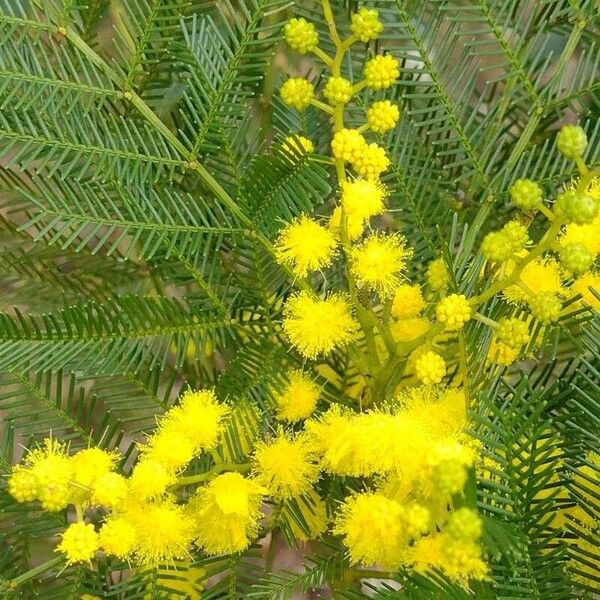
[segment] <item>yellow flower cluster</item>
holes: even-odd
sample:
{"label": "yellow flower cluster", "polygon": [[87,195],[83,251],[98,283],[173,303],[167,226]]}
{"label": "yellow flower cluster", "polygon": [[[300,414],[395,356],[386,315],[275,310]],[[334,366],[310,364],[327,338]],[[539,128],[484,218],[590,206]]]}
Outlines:
{"label": "yellow flower cluster", "polygon": [[[140,458],[128,478],[114,471],[120,455],[97,448],[88,448],[69,456],[66,446],[51,438],[27,455],[22,465],[16,465],[8,482],[9,491],[20,502],[39,500],[44,510],[57,511],[72,505],[77,508],[78,521],[68,527],[57,550],[65,555],[68,563],[89,562],[98,550],[123,558],[133,557],[138,563],[151,565],[187,556],[192,542],[197,535],[192,522],[169,494],[168,487],[177,484],[177,476],[197,454],[217,446],[229,408],[218,402],[212,390],[197,391],[185,391],[178,403],[161,418],[155,431],[140,448]],[[99,531],[84,520],[85,510],[100,506],[108,512]]]}

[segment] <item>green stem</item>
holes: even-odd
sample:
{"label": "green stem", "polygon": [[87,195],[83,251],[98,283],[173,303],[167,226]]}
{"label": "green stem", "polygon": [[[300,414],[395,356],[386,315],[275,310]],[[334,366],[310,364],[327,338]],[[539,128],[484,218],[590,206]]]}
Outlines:
{"label": "green stem", "polygon": [[253,467],[250,463],[223,463],[216,466],[208,472],[195,475],[179,477],[176,482],[172,487],[180,487],[203,482],[209,480],[214,477],[214,476],[223,472],[231,472],[246,473]]}
{"label": "green stem", "polygon": [[329,105],[321,101],[314,99],[311,100],[311,105],[312,105],[326,113],[330,115],[334,115],[334,109]]}
{"label": "green stem", "polygon": [[336,27],[335,22],[329,0],[322,0],[323,11],[330,34],[331,41],[338,47],[341,43]]}
{"label": "green stem", "polygon": [[8,582],[8,587],[13,590],[16,589],[28,581],[64,562],[62,557],[55,557],[29,570]]}
{"label": "green stem", "polygon": [[333,59],[322,50],[320,48],[316,47],[316,48],[312,50],[313,54],[316,56],[329,67],[331,68],[333,65],[334,59]]}

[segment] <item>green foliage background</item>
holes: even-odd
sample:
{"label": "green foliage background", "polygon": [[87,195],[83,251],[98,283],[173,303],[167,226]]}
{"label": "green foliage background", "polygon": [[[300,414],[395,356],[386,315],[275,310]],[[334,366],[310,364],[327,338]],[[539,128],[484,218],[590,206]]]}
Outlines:
{"label": "green foliage background", "polygon": [[[124,472],[130,467],[135,443],[185,386],[213,386],[239,408],[239,422],[256,417],[248,405],[264,408],[283,371],[302,363],[281,340],[281,301],[294,282],[273,260],[272,241],[282,222],[305,211],[329,215],[334,197],[333,171],[326,163],[330,131],[322,115],[311,109],[301,117],[281,104],[276,91],[285,71],[320,80],[316,66],[281,53],[281,25],[293,13],[316,21],[326,40],[318,3],[281,0],[63,0],[0,0],[0,268],[2,272],[0,327],[0,469],[6,474],[25,448],[51,432],[77,448],[93,444],[124,451]],[[415,249],[415,276],[440,252],[451,269],[455,287],[466,294],[474,291],[483,260],[476,250],[482,234],[502,223],[508,211],[507,188],[518,176],[536,179],[551,193],[575,174],[573,164],[558,155],[552,143],[558,124],[579,119],[588,133],[587,163],[600,161],[600,13],[595,0],[380,0],[375,3],[387,28],[379,43],[402,61],[401,79],[391,93],[403,109],[399,127],[380,141],[388,148],[393,163],[384,180],[390,191],[391,227],[403,231]],[[472,486],[487,522],[485,542],[493,562],[493,581],[469,592],[443,581],[399,574],[403,589],[340,589],[338,598],[533,598],[545,600],[590,597],[600,583],[600,557],[569,544],[569,533],[551,528],[552,515],[582,494],[571,485],[571,474],[600,443],[600,317],[586,312],[563,320],[543,337],[535,358],[506,372],[490,372],[484,361],[491,334],[481,323],[470,324],[465,339],[468,391],[479,399],[475,423],[488,455],[503,466],[493,479]],[[344,554],[328,542],[314,549],[304,574],[266,573],[255,548],[239,558],[198,559],[198,566],[222,577],[202,598],[283,599],[319,586],[342,568]],[[123,575],[115,565],[102,564],[98,572],[76,566],[4,594],[9,598],[79,599],[85,594],[117,599],[183,597],[172,581],[188,578],[185,571],[149,571]],[[51,552],[46,540],[63,528],[63,520],[16,504],[0,488],[0,578],[7,582]],[[283,151],[276,141],[294,131],[315,141],[318,155],[300,157]],[[359,45],[343,69],[356,74],[371,50]],[[333,2],[339,27],[343,32],[355,2]],[[336,353],[325,362],[345,379],[345,356]],[[241,451],[241,425],[229,431],[232,452]],[[324,400],[346,401],[324,378]],[[361,122],[362,108],[350,109],[348,125]],[[302,523],[301,506],[285,518]],[[600,496],[588,508],[598,514]],[[574,519],[566,529],[579,530]]]}

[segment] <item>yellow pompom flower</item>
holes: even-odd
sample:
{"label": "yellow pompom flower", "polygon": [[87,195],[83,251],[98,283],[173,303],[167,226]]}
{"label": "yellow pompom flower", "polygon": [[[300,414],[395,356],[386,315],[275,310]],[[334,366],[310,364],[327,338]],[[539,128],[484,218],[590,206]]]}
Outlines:
{"label": "yellow pompom flower", "polygon": [[352,96],[352,83],[344,77],[330,77],[323,90],[323,94],[331,105],[345,104],[349,102]]}
{"label": "yellow pompom flower", "polygon": [[394,128],[399,120],[400,114],[399,108],[388,100],[374,102],[367,111],[367,121],[371,130],[376,133],[383,133]]}
{"label": "yellow pompom flower", "polygon": [[189,554],[189,548],[193,540],[193,523],[180,506],[168,501],[143,504],[138,505],[126,512],[125,517],[132,525],[137,534],[135,549],[135,556],[140,565],[156,566],[161,563],[186,558]]}
{"label": "yellow pompom flower", "polygon": [[213,390],[186,390],[181,397],[179,404],[169,410],[160,422],[160,429],[178,433],[183,438],[189,440],[194,447],[196,453],[200,450],[210,450],[216,445],[224,426],[223,422],[231,410],[228,406],[219,402]]}
{"label": "yellow pompom flower", "polygon": [[301,54],[305,54],[312,51],[318,46],[319,40],[319,35],[314,25],[303,18],[292,18],[285,23],[283,31],[285,40],[290,47]]}
{"label": "yellow pompom flower", "polygon": [[406,260],[412,253],[405,245],[404,239],[398,235],[392,235],[374,234],[369,237],[361,244],[353,248],[350,253],[350,261],[351,271],[360,286],[365,286],[378,293],[381,298],[386,299],[392,297],[401,282],[400,274],[406,265]]}
{"label": "yellow pompom flower", "polygon": [[589,225],[578,225],[573,223],[566,225],[565,230],[559,241],[561,247],[565,247],[576,244],[582,244],[595,259],[600,253],[600,212]]}
{"label": "yellow pompom flower", "polygon": [[37,479],[31,470],[20,465],[15,465],[7,483],[8,487],[8,491],[19,503],[32,502],[37,498],[38,488]]}
{"label": "yellow pompom flower", "polygon": [[79,486],[86,488],[91,491],[98,479],[110,472],[113,468],[119,457],[118,452],[108,452],[96,447],[92,447],[78,452],[71,457],[72,468],[73,472],[73,481]]}
{"label": "yellow pompom flower", "polygon": [[278,419],[292,422],[297,422],[310,416],[313,412],[317,404],[320,394],[320,389],[312,380],[299,371],[294,371],[289,374],[289,382],[276,397],[277,411],[277,415]]}
{"label": "yellow pompom flower", "polygon": [[423,353],[416,359],[414,368],[416,377],[424,384],[429,385],[440,383],[446,373],[446,365],[444,359],[438,354],[430,350]]}
{"label": "yellow pompom flower", "polygon": [[454,330],[461,329],[467,321],[471,319],[472,310],[468,300],[463,294],[451,294],[441,300],[436,307],[436,318],[445,325],[447,329]]}
{"label": "yellow pompom flower", "polygon": [[68,564],[84,562],[89,562],[99,548],[99,538],[95,530],[93,525],[80,522],[70,525],[62,535],[62,540],[56,549],[67,558]]}
{"label": "yellow pompom flower", "polygon": [[381,173],[389,167],[390,162],[384,149],[375,143],[372,143],[365,146],[352,160],[352,164],[357,173],[365,179],[377,179]]}
{"label": "yellow pompom flower", "polygon": [[299,155],[310,154],[314,152],[314,145],[310,139],[300,135],[295,135],[291,136],[288,136],[283,140],[282,147],[285,150],[295,155]]}
{"label": "yellow pompom flower", "polygon": [[359,131],[355,129],[348,129],[344,128],[334,134],[331,144],[332,152],[335,158],[353,162],[362,154],[367,146],[365,139]]}
{"label": "yellow pompom flower", "polygon": [[383,213],[385,209],[384,201],[386,194],[385,188],[377,181],[365,179],[355,179],[355,180],[343,183],[341,189],[341,202],[348,221],[353,218],[359,219],[364,221],[373,216],[378,215]]}
{"label": "yellow pompom flower", "polygon": [[322,269],[330,265],[332,261],[336,245],[336,241],[333,233],[305,215],[302,215],[284,228],[280,233],[275,246],[278,262],[291,266],[295,275],[299,277],[306,277],[309,272]]}
{"label": "yellow pompom flower", "polygon": [[287,105],[300,111],[305,110],[311,103],[314,97],[314,87],[308,80],[301,78],[289,78],[282,86],[280,90],[282,101]]}
{"label": "yellow pompom flower", "polygon": [[196,542],[206,553],[214,555],[221,554],[228,554],[245,550],[256,536],[258,529],[258,522],[261,516],[260,506],[265,490],[255,482],[237,473],[226,473],[216,477],[206,486],[198,490],[196,496],[189,504],[189,513],[195,521],[195,529]]}
{"label": "yellow pompom flower", "polygon": [[174,473],[184,468],[193,459],[195,452],[195,447],[189,439],[185,437],[178,431],[176,427],[165,424],[165,426],[159,428],[153,435],[148,438],[146,444],[140,446],[140,451],[144,460],[146,460],[161,464],[169,473]]}
{"label": "yellow pompom flower", "polygon": [[365,7],[361,7],[356,13],[352,14],[350,28],[353,35],[359,40],[366,43],[371,40],[375,40],[379,36],[383,29],[383,25],[379,20],[379,12],[375,9],[369,9]]}
{"label": "yellow pompom flower", "polygon": [[254,468],[258,482],[263,485],[276,500],[283,500],[293,498],[305,493],[310,489],[318,477],[319,469],[314,463],[314,455],[305,437],[293,437],[281,432],[270,442],[262,442],[257,445],[254,456]]}
{"label": "yellow pompom flower", "polygon": [[501,366],[508,366],[515,362],[519,356],[519,348],[514,348],[496,339],[493,339],[488,351],[487,358],[488,365],[494,363]]}
{"label": "yellow pompom flower", "polygon": [[72,501],[72,484],[73,474],[71,461],[67,454],[67,447],[55,439],[47,438],[41,447],[33,450],[26,456],[25,466],[35,478],[37,489],[37,498],[41,503],[44,509],[51,512],[62,510]]}
{"label": "yellow pompom flower", "polygon": [[367,86],[375,90],[380,90],[390,87],[400,76],[399,64],[398,60],[389,54],[376,56],[367,62],[363,71]]}
{"label": "yellow pompom flower", "polygon": [[[522,271],[519,278],[525,289],[519,285],[510,286],[504,289],[503,293],[507,300],[514,302],[527,301],[534,295],[542,293],[550,293],[560,295],[564,294],[565,290],[562,283],[562,275],[560,266],[558,262],[552,259],[539,259],[529,262]],[[511,260],[506,266],[504,275],[510,275],[514,268],[514,264]]]}
{"label": "yellow pompom flower", "polygon": [[396,290],[392,306],[392,315],[399,319],[414,317],[420,314],[425,307],[425,302],[419,285],[401,284]]}
{"label": "yellow pompom flower", "polygon": [[434,260],[429,263],[426,275],[427,281],[430,287],[435,291],[443,291],[448,287],[450,280],[448,272],[445,263],[441,257]]}
{"label": "yellow pompom flower", "polygon": [[575,280],[571,287],[571,291],[577,294],[581,294],[584,302],[596,310],[600,312],[600,299],[592,293],[592,289],[600,296],[600,275],[594,274],[586,274]]}
{"label": "yellow pompom flower", "polygon": [[99,532],[99,543],[104,552],[122,559],[128,557],[134,550],[137,540],[137,532],[132,523],[122,516],[111,516],[105,522]]}
{"label": "yellow pompom flower", "polygon": [[174,477],[162,464],[155,460],[148,460],[139,461],[133,470],[129,482],[130,490],[133,496],[143,500],[159,496],[165,492],[167,487],[174,482]]}
{"label": "yellow pompom flower", "polygon": [[402,551],[406,538],[403,529],[403,515],[402,506],[397,502],[377,493],[362,493],[350,497],[344,504],[336,522],[334,533],[343,536],[343,541],[348,550],[352,564],[360,563],[366,566],[377,565],[384,569],[396,569],[402,563]]}
{"label": "yellow pompom flower", "polygon": [[96,480],[93,486],[91,499],[93,504],[102,506],[111,509],[121,506],[127,495],[128,491],[127,480],[120,474],[112,472],[107,472]]}
{"label": "yellow pompom flower", "polygon": [[[346,221],[346,232],[350,241],[353,241],[359,238],[363,233],[365,225],[365,220],[360,215],[354,214],[346,214],[345,223]],[[339,206],[334,209],[329,222],[329,229],[336,236],[341,237],[342,206]]]}
{"label": "yellow pompom flower", "polygon": [[351,313],[350,307],[346,299],[340,294],[333,294],[325,299],[316,298],[306,291],[302,291],[288,299],[284,307],[284,314],[283,329],[292,345],[308,358],[315,358],[319,355],[331,352],[334,348],[343,346],[354,339],[358,326]]}
{"label": "yellow pompom flower", "polygon": [[400,319],[391,325],[390,330],[395,341],[400,342],[410,342],[421,336],[429,330],[430,324],[427,319],[420,317],[409,317]]}

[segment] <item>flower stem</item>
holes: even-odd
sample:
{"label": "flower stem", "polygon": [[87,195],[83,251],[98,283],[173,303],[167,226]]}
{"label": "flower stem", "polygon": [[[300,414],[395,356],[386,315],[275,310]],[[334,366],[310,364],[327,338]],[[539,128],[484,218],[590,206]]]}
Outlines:
{"label": "flower stem", "polygon": [[203,482],[209,480],[216,475],[225,472],[231,472],[246,473],[251,469],[252,465],[249,463],[223,463],[214,467],[214,468],[207,472],[195,475],[179,477],[173,487],[180,487]]}
{"label": "flower stem", "polygon": [[8,588],[12,590],[16,589],[26,582],[51,569],[54,567],[63,563],[63,557],[55,557],[25,572],[8,582]]}

